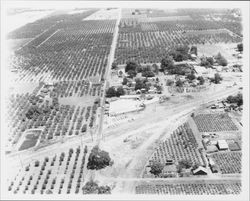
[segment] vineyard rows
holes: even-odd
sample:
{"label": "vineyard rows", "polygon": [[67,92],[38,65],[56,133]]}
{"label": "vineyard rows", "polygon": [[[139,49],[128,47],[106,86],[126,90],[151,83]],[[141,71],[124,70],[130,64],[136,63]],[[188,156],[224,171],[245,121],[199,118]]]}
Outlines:
{"label": "vineyard rows", "polygon": [[182,160],[187,160],[193,163],[194,166],[196,164],[203,165],[204,163],[200,154],[198,150],[198,144],[191,129],[187,123],[185,123],[185,124],[179,127],[171,134],[170,138],[166,140],[156,149],[150,162],[157,161],[163,163],[161,164],[165,164],[168,159],[172,160],[176,163],[177,163]]}
{"label": "vineyard rows", "polygon": [[240,194],[241,192],[241,184],[242,183],[236,182],[228,184],[226,183],[209,183],[207,184],[203,183],[199,183],[193,184],[195,183],[187,184],[144,184],[136,186],[136,194],[163,194],[178,195],[182,194],[189,195],[208,195],[229,194]]}
{"label": "vineyard rows", "polygon": [[214,113],[212,114],[199,114],[193,117],[196,124],[200,132],[213,132],[232,131],[237,131],[238,129],[234,122],[232,120],[228,115],[227,113]]}
{"label": "vineyard rows", "polygon": [[123,64],[130,60],[136,61],[140,63],[158,63],[172,48],[178,44],[187,45],[204,44],[206,43],[211,44],[224,42],[225,43],[234,42],[238,42],[241,40],[232,36],[226,32],[209,34],[211,33],[206,34],[206,30],[202,33],[198,34],[188,34],[178,31],[150,31],[146,32],[137,32],[119,33],[118,42],[116,49],[115,56],[117,64]]}

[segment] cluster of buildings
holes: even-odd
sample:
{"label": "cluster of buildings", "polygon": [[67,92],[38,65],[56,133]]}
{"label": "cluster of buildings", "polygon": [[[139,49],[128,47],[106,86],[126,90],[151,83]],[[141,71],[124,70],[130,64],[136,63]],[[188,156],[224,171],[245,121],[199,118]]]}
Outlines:
{"label": "cluster of buildings", "polygon": [[227,111],[225,112],[234,111],[240,111],[240,113],[243,109],[243,106],[238,106],[237,103],[228,103],[227,101],[223,100],[210,105],[209,108],[213,110],[220,111]]}

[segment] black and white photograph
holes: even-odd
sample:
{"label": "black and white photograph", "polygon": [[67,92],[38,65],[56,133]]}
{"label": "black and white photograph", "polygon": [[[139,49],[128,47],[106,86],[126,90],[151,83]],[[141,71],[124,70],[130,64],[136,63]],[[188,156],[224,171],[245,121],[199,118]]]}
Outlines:
{"label": "black and white photograph", "polygon": [[162,200],[249,200],[249,27],[249,1],[60,1],[12,1],[2,0],[1,5],[1,200]]}

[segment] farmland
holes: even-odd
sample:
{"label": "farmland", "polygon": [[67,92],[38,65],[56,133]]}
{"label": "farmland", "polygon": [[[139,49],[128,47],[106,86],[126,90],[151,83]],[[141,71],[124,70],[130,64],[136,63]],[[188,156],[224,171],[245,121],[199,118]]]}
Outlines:
{"label": "farmland", "polygon": [[5,113],[6,138],[5,149],[9,173],[5,189],[9,195],[40,194],[69,195],[122,193],[135,194],[189,195],[239,195],[243,190],[241,180],[243,155],[242,114],[243,109],[242,82],[242,72],[243,38],[240,14],[233,10],[222,9],[131,9],[108,7],[110,8],[80,8],[55,11],[46,16],[8,33],[7,40],[12,43],[6,68],[11,78],[7,89]]}
{"label": "farmland", "polygon": [[187,123],[185,123],[185,124],[181,126],[175,131],[174,132],[169,139],[162,143],[157,149],[152,158],[152,161],[159,161],[162,163],[166,163],[168,159],[173,159],[173,161],[177,163],[179,161],[183,159],[186,160],[190,161],[194,164],[200,164],[200,165],[204,164],[204,163],[198,150],[198,144],[196,140],[192,131]]}
{"label": "farmland", "polygon": [[221,113],[223,114],[198,114],[198,115],[194,117],[194,119],[197,125],[200,132],[212,132],[227,131],[234,130],[232,131],[238,130],[237,126],[234,123],[228,115],[229,114],[225,114]]}
{"label": "farmland", "polygon": [[[234,23],[222,22],[220,23],[214,20],[206,20],[201,17],[201,13],[197,12],[195,15],[190,12],[182,12],[179,10],[175,13],[170,14],[162,11],[147,11],[147,10],[142,13],[137,15],[128,15],[129,11],[124,11],[123,17],[121,20],[119,32],[119,38],[116,50],[116,54],[115,56],[117,64],[124,64],[128,60],[135,61],[139,63],[157,63],[162,56],[166,54],[174,46],[181,45],[215,44],[220,43],[238,43],[242,41],[241,35],[238,34],[242,30],[240,21],[236,20]],[[226,15],[224,21],[227,19],[228,15]],[[181,13],[185,15],[178,16]]]}
{"label": "farmland", "polygon": [[44,194],[50,192],[58,194],[81,193],[81,187],[85,178],[83,175],[85,160],[87,152],[87,147],[84,149],[80,147],[75,148],[77,149],[70,149],[66,152],[59,153],[53,156],[47,157],[42,160],[37,160],[29,164],[25,167],[19,171],[18,175],[13,175],[13,179],[9,181],[8,187],[8,191],[17,194]]}
{"label": "farmland", "polygon": [[214,154],[210,157],[212,157],[218,165],[222,173],[222,174],[226,174],[241,173],[241,160],[242,156],[241,152],[228,152],[224,153]]}
{"label": "farmland", "polygon": [[222,183],[206,183],[186,184],[157,184],[151,185],[143,184],[136,187],[136,193],[139,194],[163,194],[178,195],[182,194],[187,195],[194,195],[192,194],[201,195],[207,195],[228,194],[239,194],[241,191],[241,185],[238,181],[234,183],[230,183],[226,184]]}

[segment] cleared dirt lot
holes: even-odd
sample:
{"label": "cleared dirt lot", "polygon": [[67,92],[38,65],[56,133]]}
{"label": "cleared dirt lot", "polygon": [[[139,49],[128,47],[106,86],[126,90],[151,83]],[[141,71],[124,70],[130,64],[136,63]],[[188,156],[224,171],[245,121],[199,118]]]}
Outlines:
{"label": "cleared dirt lot", "polygon": [[208,56],[212,56],[216,55],[220,52],[228,61],[234,61],[238,59],[234,57],[231,55],[236,53],[235,47],[236,49],[237,47],[237,43],[232,43],[224,44],[220,43],[222,44],[217,43],[219,44],[213,44],[199,45],[201,44],[196,45],[198,49],[198,56],[203,56],[201,55]]}

